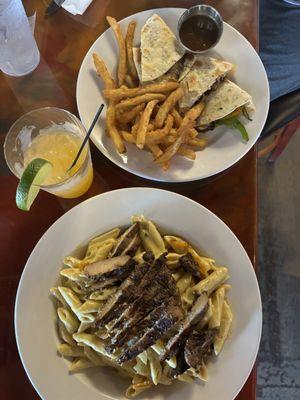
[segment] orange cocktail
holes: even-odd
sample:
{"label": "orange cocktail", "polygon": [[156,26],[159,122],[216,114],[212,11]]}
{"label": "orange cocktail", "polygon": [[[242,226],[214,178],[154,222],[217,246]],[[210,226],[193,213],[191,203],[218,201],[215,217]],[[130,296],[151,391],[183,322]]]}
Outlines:
{"label": "orange cocktail", "polygon": [[42,189],[61,197],[68,198],[74,198],[83,195],[89,188],[93,180],[93,170],[89,146],[87,143],[75,165],[69,172],[68,170],[76,156],[78,151],[85,136],[86,132],[82,124],[75,116],[64,110],[48,107],[30,112],[19,119],[12,127],[6,138],[5,147],[5,154],[7,163],[14,174],[20,177],[24,169],[33,160],[37,158],[42,158],[47,160],[53,165],[50,174],[46,177],[41,186]]}

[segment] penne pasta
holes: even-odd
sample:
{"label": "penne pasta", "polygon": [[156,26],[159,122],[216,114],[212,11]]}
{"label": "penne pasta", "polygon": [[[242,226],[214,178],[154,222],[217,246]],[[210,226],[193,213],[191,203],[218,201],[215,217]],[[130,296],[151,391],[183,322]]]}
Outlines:
{"label": "penne pasta", "polygon": [[145,364],[146,366],[148,362],[147,353],[146,351],[143,352],[138,355],[138,358]]}
{"label": "penne pasta", "polygon": [[216,355],[218,355],[222,349],[225,341],[229,333],[233,318],[231,310],[226,300],[224,302],[222,311],[221,322],[218,334],[214,342],[214,351]]}
{"label": "penne pasta", "polygon": [[180,294],[182,295],[186,290],[186,289],[190,287],[193,281],[193,277],[188,273],[184,273],[182,277],[178,280],[176,284]]}
{"label": "penne pasta", "polygon": [[86,358],[95,365],[100,366],[106,365],[105,364],[102,359],[99,355],[99,354],[90,347],[88,346],[83,346],[83,351]]}
{"label": "penne pasta", "polygon": [[95,312],[98,312],[100,307],[103,302],[101,302],[93,300],[87,300],[79,307],[77,312],[83,314],[87,314]]}
{"label": "penne pasta", "polygon": [[92,362],[85,358],[78,358],[80,359],[75,359],[71,364],[69,368],[69,371],[72,372],[76,372],[80,371],[84,369],[90,368],[95,366]]}
{"label": "penne pasta", "polygon": [[83,357],[84,355],[84,351],[82,347],[74,346],[70,346],[72,345],[68,344],[64,343],[66,344],[59,344],[57,348],[58,352],[63,356],[72,357]]}
{"label": "penne pasta", "polygon": [[81,322],[79,327],[77,331],[77,333],[82,333],[84,332],[93,326],[93,322]]}
{"label": "penne pasta", "polygon": [[57,313],[60,320],[65,327],[68,333],[72,334],[73,333],[77,331],[79,326],[79,322],[75,315],[72,312],[65,308],[61,307],[60,306],[57,310]]}
{"label": "penne pasta", "polygon": [[61,270],[60,273],[60,275],[72,281],[79,282],[77,281],[81,281],[84,279],[84,275],[80,269],[72,267],[68,268],[66,268]]}
{"label": "penne pasta", "polygon": [[132,217],[132,222],[140,222],[140,234],[143,245],[146,251],[152,251],[156,258],[160,256],[162,253],[166,252],[166,250],[163,239],[155,226],[152,222],[147,220],[143,217],[137,217]]}
{"label": "penne pasta", "polygon": [[174,236],[166,235],[164,238],[165,242],[177,253],[181,254],[182,255],[187,253],[189,246],[187,242],[178,237]]}
{"label": "penne pasta", "polygon": [[50,292],[52,296],[53,296],[60,302],[63,307],[67,307],[67,303],[66,302],[60,293],[60,292],[57,287],[52,287],[51,289],[50,287]]}
{"label": "penne pasta", "polygon": [[157,355],[152,348],[150,348],[147,350],[147,354],[150,366],[150,374],[152,382],[156,385],[158,384],[162,375],[162,368],[158,357],[157,356]]}
{"label": "penne pasta", "polygon": [[[193,382],[195,378],[207,381],[207,369],[202,360],[200,365],[187,360],[192,366],[175,378],[174,373],[178,367],[182,357],[192,353],[186,341],[191,333],[195,335],[189,346],[193,346],[193,341],[206,336],[212,343],[215,355],[220,352],[229,333],[232,320],[232,313],[226,299],[226,294],[231,286],[224,283],[229,277],[227,268],[217,266],[212,258],[202,256],[184,239],[171,235],[162,236],[155,224],[143,216],[132,216],[132,224],[138,223],[133,229],[126,229],[121,235],[121,229],[117,227],[90,240],[87,246],[85,257],[81,259],[72,256],[64,258],[64,266],[60,272],[61,286],[50,288],[50,293],[57,299],[58,331],[61,342],[57,347],[58,352],[64,357],[73,359],[68,370],[75,372],[96,366],[109,366],[133,381],[126,391],[127,397],[133,397],[158,384],[169,385],[176,380],[187,382]],[[160,329],[164,329],[164,324],[169,322],[169,304],[164,293],[173,295],[174,307],[180,316],[165,334],[157,337],[155,329],[157,320],[161,321]],[[172,341],[179,333],[181,329],[187,329],[180,350],[187,353],[171,353],[167,358],[163,357],[172,347]],[[95,262],[109,259],[114,257],[120,265],[109,262],[99,263],[94,275],[88,275],[82,270],[88,265]],[[141,351],[134,356],[123,362],[124,350],[135,349],[138,342],[142,342]],[[106,313],[110,306],[115,306],[112,318]],[[143,287],[145,291],[135,296],[135,288]],[[125,337],[124,346],[114,346],[118,341],[122,342]],[[182,255],[192,255],[181,260]],[[114,280],[116,276],[121,277],[119,281]],[[125,253],[129,249],[130,257]],[[144,301],[147,308],[144,313]],[[152,273],[150,268],[157,268]],[[159,262],[154,260],[160,256]],[[192,322],[191,326],[183,327]],[[145,253],[152,252],[152,256]],[[101,288],[106,283],[107,287]]]}
{"label": "penne pasta", "polygon": [[66,287],[59,286],[58,289],[64,299],[73,312],[81,322],[90,322],[94,321],[95,317],[90,314],[80,313],[79,310],[82,305],[82,303],[77,295],[70,289]]}
{"label": "penne pasta", "polygon": [[203,293],[203,292],[207,292],[210,295],[216,288],[222,284],[229,278],[228,273],[228,269],[224,267],[221,267],[217,269],[211,274],[194,286],[192,287],[193,291],[199,295]]}
{"label": "penne pasta", "polygon": [[[139,358],[141,357],[137,357],[136,363],[134,367],[133,368],[136,373],[143,376],[147,377],[150,375],[150,371],[148,363],[148,357],[146,364]],[[147,358],[147,355],[146,356]]]}
{"label": "penne pasta", "polygon": [[97,352],[103,355],[111,358],[111,355],[108,354],[105,349],[105,345],[104,341],[99,339],[96,335],[92,334],[82,333],[76,333],[72,335],[74,336],[73,337],[76,342],[90,347]]}
{"label": "penne pasta", "polygon": [[218,328],[220,327],[221,319],[222,312],[225,295],[225,290],[224,286],[220,286],[212,295],[212,299],[211,297],[212,305],[212,313],[211,317],[209,321],[209,328]]}
{"label": "penne pasta", "polygon": [[117,288],[118,287],[112,287],[100,290],[97,290],[90,294],[89,298],[91,300],[106,301],[112,294],[116,292]]}
{"label": "penne pasta", "polygon": [[58,323],[58,331],[59,335],[63,342],[67,343],[73,346],[74,345],[76,345],[76,343],[73,338],[71,333],[68,332],[65,326],[65,324],[60,321]]}
{"label": "penne pasta", "polygon": [[68,256],[64,258],[63,262],[64,266],[74,268],[82,268],[83,262],[83,260],[81,260],[75,257],[71,256]]}
{"label": "penne pasta", "polygon": [[141,382],[130,385],[126,391],[125,395],[129,398],[138,396],[140,394],[144,391],[150,388],[151,388],[152,384],[150,381],[151,380],[146,379],[146,380]]}

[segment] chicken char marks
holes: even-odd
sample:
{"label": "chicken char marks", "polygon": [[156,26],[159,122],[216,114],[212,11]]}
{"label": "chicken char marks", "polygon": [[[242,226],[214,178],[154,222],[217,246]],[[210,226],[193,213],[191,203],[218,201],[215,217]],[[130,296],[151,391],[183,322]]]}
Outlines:
{"label": "chicken char marks", "polygon": [[133,294],[137,286],[147,271],[151,268],[151,264],[145,263],[140,265],[136,265],[133,271],[126,280],[122,282],[118,290],[109,298],[104,306],[101,310],[96,319],[95,324],[99,327],[103,326],[119,316],[127,305],[129,300]]}
{"label": "chicken char marks", "polygon": [[183,317],[183,313],[179,294],[176,287],[176,283],[172,277],[171,272],[166,264],[165,255],[161,255],[148,269],[138,284],[134,286],[134,289],[129,297],[125,307],[123,308],[122,313],[109,324],[109,331],[111,339],[111,343],[106,349],[111,352],[117,349],[122,349],[118,362],[121,364],[134,358],[153,344],[160,338]]}
{"label": "chicken char marks", "polygon": [[159,318],[153,321],[153,325],[146,330],[141,338],[131,346],[126,349],[117,360],[118,364],[122,364],[135,358],[139,354],[151,346],[160,338],[182,318],[183,314],[182,308],[177,304],[175,299],[170,298],[167,303],[160,306],[159,313]]}
{"label": "chicken char marks", "polygon": [[144,283],[142,283],[139,291],[140,295],[136,299],[124,312],[121,319],[111,334],[112,338],[111,339],[112,344],[111,349],[120,347],[127,342],[136,330],[135,327],[141,321],[148,317],[149,313],[151,315],[153,310],[155,311],[162,303],[167,302],[170,298],[174,296],[178,303],[179,298],[177,294],[176,285],[166,264],[161,265],[164,259],[160,259],[152,268],[151,274],[147,275]]}
{"label": "chicken char marks", "polygon": [[208,305],[208,297],[204,292],[196,301],[190,310],[185,317],[180,323],[178,327],[178,331],[176,335],[170,338],[161,357],[160,358],[162,362],[169,358],[180,353],[187,339],[193,328],[200,320],[204,315],[207,309]]}
{"label": "chicken char marks", "polygon": [[140,244],[139,229],[139,223],[135,223],[129,227],[123,234],[119,240],[119,241],[117,245],[112,253],[112,257],[124,255],[128,255],[133,256],[138,248]]}
{"label": "chicken char marks", "polygon": [[144,304],[144,298],[148,292],[153,293],[157,287],[153,283],[160,270],[161,270],[164,264],[164,256],[160,256],[154,263],[151,268],[149,267],[134,288],[128,301],[126,307],[122,313],[114,320],[113,324],[109,327],[110,335],[113,336],[117,333],[117,330],[121,330],[126,323],[128,323],[129,319],[133,316],[136,309],[140,307],[139,300],[143,306]]}
{"label": "chicken char marks", "polygon": [[213,352],[213,342],[218,331],[214,328],[205,330],[204,332],[197,332],[195,331],[191,334],[186,342],[184,350],[184,356],[185,360],[189,367],[193,368],[198,372],[203,365],[212,354]]}

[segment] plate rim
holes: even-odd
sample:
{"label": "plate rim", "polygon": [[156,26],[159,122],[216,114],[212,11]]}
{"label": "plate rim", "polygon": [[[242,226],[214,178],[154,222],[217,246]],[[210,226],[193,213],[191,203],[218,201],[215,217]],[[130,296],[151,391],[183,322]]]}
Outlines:
{"label": "plate rim", "polygon": [[26,366],[26,362],[21,348],[22,346],[20,342],[20,328],[18,320],[20,316],[18,312],[20,301],[21,292],[23,288],[23,282],[29,265],[40,243],[45,240],[45,238],[49,232],[55,229],[57,225],[61,224],[63,220],[67,218],[68,215],[82,207],[86,207],[89,202],[97,201],[98,198],[110,196],[112,193],[116,194],[131,191],[151,191],[162,192],[188,202],[195,206],[197,206],[205,212],[218,223],[222,225],[224,229],[228,232],[239,245],[241,251],[246,258],[249,266],[256,290],[255,291],[257,300],[258,324],[257,340],[250,364],[249,363],[249,368],[240,386],[233,395],[232,400],[234,400],[244,386],[252,371],[257,358],[259,348],[261,340],[263,315],[261,295],[257,276],[249,256],[244,247],[238,238],[225,222],[214,213],[206,207],[194,200],[181,194],[171,191],[163,189],[147,187],[140,187],[136,186],[134,187],[117,189],[98,194],[80,203],[69,210],[56,220],[51,225],[43,234],[32,250],[26,262],[19,280],[18,286],[15,298],[14,313],[14,330],[18,353],[27,376],[34,389],[43,400],[48,400],[45,396],[42,395],[38,387]]}
{"label": "plate rim", "polygon": [[[105,158],[122,169],[134,175],[147,180],[156,182],[175,183],[179,183],[190,182],[207,179],[226,171],[232,167],[242,159],[255,145],[258,140],[265,125],[267,118],[270,105],[270,88],[267,73],[259,54],[246,37],[234,27],[223,20],[223,24],[229,29],[230,29],[242,39],[246,41],[249,46],[253,49],[255,57],[262,70],[267,90],[266,97],[267,103],[267,107],[262,125],[262,126],[253,143],[249,149],[243,150],[240,154],[224,167],[222,167],[213,172],[204,174],[203,175],[192,178],[177,177],[173,179],[165,178],[163,174],[159,177],[151,177],[130,167],[125,163],[114,158],[108,150],[105,155],[97,142],[94,138],[93,133],[90,137],[93,143]],[[83,74],[83,69],[89,53],[91,49],[100,38],[111,28],[109,27],[103,31],[91,45],[87,51],[81,63],[77,77],[76,88],[76,104],[80,120],[82,120],[82,113],[79,106],[79,82]],[[138,16],[140,14],[147,12],[154,12],[158,10],[186,10],[186,8],[180,7],[164,7],[160,8],[148,9],[126,16],[117,22],[121,22],[125,19]]]}

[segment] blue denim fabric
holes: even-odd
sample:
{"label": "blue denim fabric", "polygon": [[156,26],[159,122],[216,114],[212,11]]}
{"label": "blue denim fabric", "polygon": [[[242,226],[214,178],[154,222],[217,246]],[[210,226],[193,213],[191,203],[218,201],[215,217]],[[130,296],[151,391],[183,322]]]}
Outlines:
{"label": "blue denim fabric", "polygon": [[266,69],[270,83],[271,99],[272,100],[300,88],[300,7],[291,5],[281,0],[260,0],[260,55]]}

